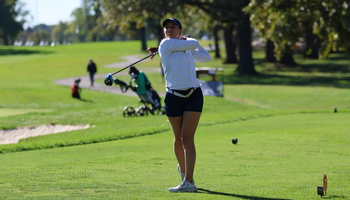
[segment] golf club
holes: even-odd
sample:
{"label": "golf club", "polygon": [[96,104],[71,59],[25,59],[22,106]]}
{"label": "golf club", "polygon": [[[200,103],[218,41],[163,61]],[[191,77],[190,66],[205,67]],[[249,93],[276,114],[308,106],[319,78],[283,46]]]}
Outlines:
{"label": "golf club", "polygon": [[111,74],[110,72],[108,75],[107,74],[104,80],[105,85],[110,86],[113,84],[113,78],[112,76],[132,66],[150,57],[155,56],[158,52],[159,51],[155,52],[147,56],[146,57],[139,60],[133,63],[126,67],[125,67],[118,71]]}

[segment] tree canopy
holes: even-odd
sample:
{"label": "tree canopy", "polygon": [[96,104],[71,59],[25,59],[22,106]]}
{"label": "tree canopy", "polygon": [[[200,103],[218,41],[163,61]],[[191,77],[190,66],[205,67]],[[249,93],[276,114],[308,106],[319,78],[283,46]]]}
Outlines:
{"label": "tree canopy", "polygon": [[[219,58],[218,32],[222,31],[224,36],[226,55],[224,63],[238,63],[237,73],[244,74],[256,74],[252,60],[252,26],[267,42],[266,54],[275,61],[275,52],[278,61],[292,59],[293,47],[298,42],[302,42],[304,56],[308,58],[325,58],[333,49],[350,50],[350,13],[349,9],[350,0],[234,0],[174,0],[170,1],[164,0],[155,1],[143,0],[82,0],[82,6],[72,12],[73,22],[61,22],[54,27],[51,36],[51,40],[74,40],[79,42],[105,40],[114,40],[118,34],[121,39],[137,39],[141,40],[143,51],[147,46],[147,39],[152,35],[158,37],[159,42],[163,37],[161,23],[165,18],[174,17],[179,19],[184,25],[183,34],[188,34],[198,38],[202,34],[210,32],[215,36],[215,44],[217,56]],[[19,0],[0,0],[0,39],[3,43],[8,44],[8,39],[17,35],[21,31],[24,21],[17,18],[27,14],[22,8]],[[41,38],[47,38],[48,32],[40,30],[40,34],[29,33],[31,38],[36,38],[36,42]]]}
{"label": "tree canopy", "polygon": [[[251,0],[245,11],[251,13],[250,19],[251,19],[253,27],[257,29],[260,34],[264,36],[266,40],[270,39],[274,42],[278,61],[281,57],[283,52],[296,42],[302,39],[306,40],[313,35],[315,36],[313,42],[317,43],[322,57],[326,57],[329,53],[333,44],[337,41],[337,45],[344,48],[349,47],[350,38],[348,36],[350,33],[350,13],[348,6],[350,5],[348,0],[290,0],[292,1],[276,0],[272,1],[268,0]],[[307,41],[306,51],[310,48],[309,41]]]}
{"label": "tree canopy", "polygon": [[[23,30],[23,25],[25,22],[24,18],[28,13],[28,11],[23,11],[23,5],[25,5],[18,0],[0,0],[0,39],[2,39],[4,44],[7,45],[9,44],[9,39],[11,38],[15,38],[18,34],[19,32]],[[17,19],[17,18],[22,18],[18,20]]]}

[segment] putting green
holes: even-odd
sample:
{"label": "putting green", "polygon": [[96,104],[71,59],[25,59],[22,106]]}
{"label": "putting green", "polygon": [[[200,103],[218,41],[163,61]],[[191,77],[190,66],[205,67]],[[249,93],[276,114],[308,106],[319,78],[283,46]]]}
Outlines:
{"label": "putting green", "polygon": [[17,115],[25,114],[35,112],[39,113],[46,112],[51,112],[51,110],[43,109],[24,109],[8,108],[0,108],[0,117],[4,117],[8,116]]}

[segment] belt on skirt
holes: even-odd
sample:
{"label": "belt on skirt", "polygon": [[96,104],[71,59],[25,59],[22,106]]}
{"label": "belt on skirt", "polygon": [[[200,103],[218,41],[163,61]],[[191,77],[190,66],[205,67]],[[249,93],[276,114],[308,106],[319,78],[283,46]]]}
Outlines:
{"label": "belt on skirt", "polygon": [[189,92],[185,95],[180,93],[180,91],[182,92],[182,90],[178,90],[173,90],[169,88],[166,88],[166,92],[167,92],[176,96],[184,98],[188,98],[197,88],[198,87],[191,87],[193,88],[189,88],[188,90],[183,90],[183,92],[187,91]]}

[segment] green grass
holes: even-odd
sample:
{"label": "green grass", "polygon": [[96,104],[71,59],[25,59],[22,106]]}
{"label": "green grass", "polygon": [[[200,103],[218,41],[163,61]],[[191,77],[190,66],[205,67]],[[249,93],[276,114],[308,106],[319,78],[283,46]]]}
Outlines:
{"label": "green grass", "polygon": [[28,113],[39,112],[53,112],[50,110],[34,109],[10,109],[0,108],[0,117],[2,117],[14,115],[20,115]]}
{"label": "green grass", "polygon": [[[172,132],[168,131],[155,135],[89,145],[44,150],[1,155],[2,163],[0,173],[1,180],[0,189],[3,198],[18,197],[29,199],[60,199],[64,198],[97,199],[203,199],[260,199],[320,199],[316,194],[316,187],[322,184],[322,173],[327,173],[329,181],[328,198],[335,199],[346,199],[350,197],[347,189],[350,175],[349,171],[350,139],[347,126],[350,113],[301,114],[269,117],[236,122],[227,124],[199,127],[196,135],[197,153],[197,162],[195,174],[197,186],[202,189],[199,194],[169,194],[166,188],[178,184],[180,178],[176,170],[176,162],[172,149]],[[232,137],[238,137],[238,144],[234,146],[231,142]]]}
{"label": "green grass", "polygon": [[[197,159],[195,174],[196,185],[202,189],[196,194],[169,194],[167,188],[179,184],[179,177],[176,170],[176,161],[172,148],[173,138],[170,125],[165,116],[153,116],[134,118],[124,118],[121,114],[125,105],[138,106],[138,98],[87,90],[82,91],[83,102],[70,97],[70,87],[54,85],[53,80],[86,75],[87,60],[91,57],[96,61],[99,73],[105,74],[119,70],[115,68],[102,68],[103,65],[122,61],[121,56],[130,55],[145,56],[149,53],[139,51],[140,45],[138,41],[74,44],[70,46],[48,47],[0,47],[0,129],[47,124],[54,122],[58,124],[91,124],[97,127],[87,129],[22,139],[18,144],[0,145],[0,197],[6,199],[193,199],[319,199],[315,188],[322,183],[322,174],[327,173],[329,181],[326,199],[349,199],[348,186],[350,171],[348,158],[350,154],[348,121],[350,114],[349,54],[332,54],[328,60],[303,60],[296,55],[297,66],[284,66],[277,68],[272,64],[262,63],[264,52],[254,52],[255,66],[260,75],[254,77],[233,75],[237,64],[223,65],[220,58],[207,63],[199,63],[196,67],[209,67],[224,68],[225,98],[206,97],[202,116],[196,135]],[[164,86],[158,73],[146,73],[158,93],[164,93]],[[136,65],[142,70],[159,67],[159,55],[153,59]],[[239,138],[236,146],[231,143],[233,136]],[[149,46],[157,45],[155,41],[150,41]],[[120,79],[129,80],[126,75]],[[334,113],[334,107],[339,111]]]}

